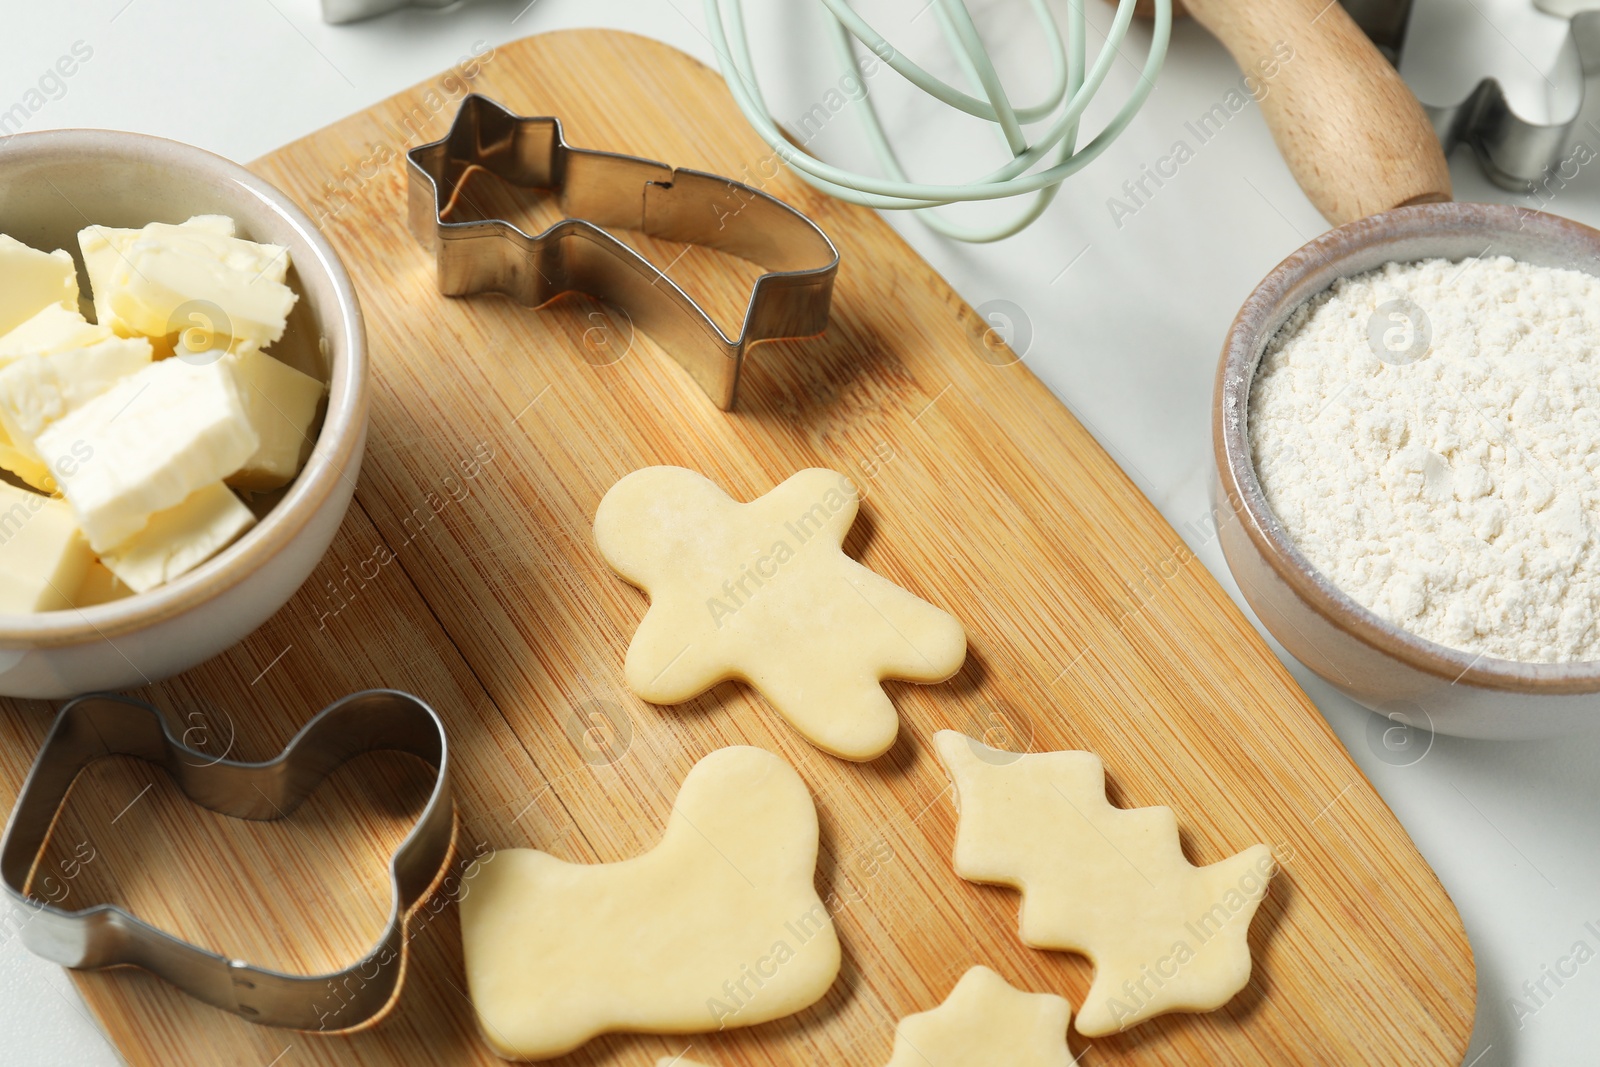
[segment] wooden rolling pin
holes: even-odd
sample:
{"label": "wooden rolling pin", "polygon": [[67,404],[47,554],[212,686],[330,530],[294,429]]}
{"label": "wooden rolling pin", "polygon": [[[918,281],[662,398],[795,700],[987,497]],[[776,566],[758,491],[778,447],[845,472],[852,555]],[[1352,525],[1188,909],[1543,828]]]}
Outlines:
{"label": "wooden rolling pin", "polygon": [[[1266,95],[1258,103],[1282,155],[1306,195],[1330,223],[1339,224],[1402,205],[1452,199],[1450,177],[1440,143],[1422,107],[1396,71],[1335,0],[1184,0],[1174,3],[1175,16],[1185,11],[1222,42],[1244,71],[1266,84]],[[1273,77],[1263,78],[1262,62],[1277,64]],[[1281,60],[1286,45],[1292,58]]]}

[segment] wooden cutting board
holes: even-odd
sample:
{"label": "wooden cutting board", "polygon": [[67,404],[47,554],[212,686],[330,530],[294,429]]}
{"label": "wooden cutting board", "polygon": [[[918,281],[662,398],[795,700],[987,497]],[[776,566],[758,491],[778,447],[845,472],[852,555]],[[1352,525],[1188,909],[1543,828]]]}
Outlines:
{"label": "wooden cutting board", "polygon": [[[329,557],[291,603],[245,643],[188,674],[142,692],[207,752],[265,759],[325,702],[377,684],[418,692],[450,725],[464,848],[531,845],[578,862],[618,861],[654,844],[682,777],[699,757],[727,743],[759,744],[791,760],[815,794],[823,828],[818,890],[836,897],[845,968],[823,1001],[787,1021],[695,1038],[607,1036],[559,1063],[641,1065],[682,1052],[717,1066],[885,1063],[896,1018],[935,1006],[969,965],[987,963],[1017,985],[1082,1000],[1092,971],[1082,957],[1025,949],[1016,938],[1018,895],[957,880],[949,867],[956,816],[929,738],[946,726],[1036,750],[1087,748],[1104,757],[1116,803],[1175,807],[1191,860],[1208,863],[1262,840],[1286,859],[1252,928],[1253,982],[1220,1012],[1162,1017],[1111,1039],[1070,1042],[1083,1061],[1131,1064],[1459,1064],[1473,1024],[1474,961],[1453,905],[1400,826],[1233,603],[1102,449],[926,263],[872,213],[829,200],[782,174],[768,187],[819,222],[843,253],[827,335],[756,350],[735,413],[718,411],[675,363],[617,314],[578,298],[535,312],[498,297],[451,300],[435,295],[431,264],[405,230],[403,149],[442,135],[467,84],[524,114],[561,116],[570,141],[742,177],[774,169],[713,71],[660,43],[616,32],[570,31],[516,42],[272,154],[254,166],[316,214],[354,276],[366,311],[376,383],[369,448],[355,505]],[[622,654],[647,601],[603,567],[589,529],[598,499],[623,474],[650,463],[691,466],[748,500],[804,466],[836,467],[868,490],[848,551],[965,622],[972,648],[962,673],[943,686],[890,685],[903,720],[900,743],[871,765],[848,764],[813,750],[746,688],[730,683],[681,708],[649,707],[621,687]],[[427,776],[401,757],[366,756],[347,767],[286,823],[235,824],[186,804],[161,773],[134,761],[107,761],[85,772],[59,824],[47,862],[72,870],[71,903],[113,900],[217,950],[286,969],[328,970],[358,958],[384,922],[383,861],[423,799]],[[379,1025],[338,1037],[263,1029],[193,1002],[138,971],[86,974],[75,978],[111,1039],[132,1064],[491,1064],[465,993],[454,897],[444,893],[414,918],[406,987]],[[754,271],[714,253],[641,242],[688,290],[735,319]],[[14,702],[0,718],[0,785],[9,803],[50,720],[50,706]],[[532,220],[550,218],[548,202],[481,184],[473,201]]]}

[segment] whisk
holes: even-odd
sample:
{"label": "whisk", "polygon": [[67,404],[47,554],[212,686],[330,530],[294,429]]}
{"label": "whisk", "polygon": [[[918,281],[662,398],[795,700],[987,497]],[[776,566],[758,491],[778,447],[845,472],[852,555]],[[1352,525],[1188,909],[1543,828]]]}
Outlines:
{"label": "whisk", "polygon": [[[973,92],[954,87],[905,56],[869,25],[845,0],[819,0],[831,18],[828,35],[837,58],[852,79],[858,70],[858,44],[914,85],[954,109],[995,124],[1012,160],[975,180],[951,185],[911,181],[886,133],[864,78],[853,79],[860,90],[849,95],[885,176],[858,174],[826,163],[787,138],[767,107],[751,56],[741,0],[703,0],[710,36],[723,74],[740,109],[773,151],[810,185],[844,200],[878,209],[914,211],[934,231],[961,241],[988,242],[1011,236],[1032,223],[1050,205],[1062,181],[1099,156],[1129,124],[1150,93],[1166,54],[1172,18],[1171,0],[1154,0],[1151,39],[1138,83],[1127,102],[1093,138],[1079,147],[1080,119],[1116,61],[1135,14],[1135,0],[1119,0],[1110,26],[1092,64],[1088,64],[1084,0],[1067,0],[1063,31],[1044,0],[1028,0],[1050,57],[1050,86],[1037,104],[1019,107],[1012,103],[963,0],[931,0],[930,7]],[[1014,218],[989,226],[962,225],[933,210],[957,203],[1001,199],[1032,194],[1030,204]],[[1024,127],[1042,123],[1044,129],[1031,139]]]}

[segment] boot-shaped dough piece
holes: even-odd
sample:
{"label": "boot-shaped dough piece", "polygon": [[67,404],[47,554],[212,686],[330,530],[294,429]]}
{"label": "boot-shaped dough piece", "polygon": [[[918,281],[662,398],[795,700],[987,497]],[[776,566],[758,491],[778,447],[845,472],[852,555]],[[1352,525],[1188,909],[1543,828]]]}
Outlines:
{"label": "boot-shaped dough piece", "polygon": [[678,467],[651,467],[628,474],[607,493],[596,512],[597,547],[616,574],[649,593],[652,602],[626,653],[625,678],[631,690],[658,705],[685,701],[730,678],[748,681],[809,741],[832,754],[851,760],[871,760],[894,744],[898,717],[880,682],[887,678],[921,682],[940,682],[959,670],[967,646],[960,622],[846,556],[840,546],[858,511],[858,493],[845,476],[826,469],[804,469],[752,503],[738,503],[700,474]]}
{"label": "boot-shaped dough piece", "polygon": [[660,843],[648,853],[615,864],[571,864],[534,849],[501,850],[482,862],[460,907],[466,976],[482,1034],[506,1058],[537,1060],[558,1056],[605,1032],[694,1033],[751,1025],[795,1013],[823,996],[840,967],[840,947],[827,909],[813,888],[819,837],[815,808],[805,784],[785,761],[762,749],[740,745],[715,751],[698,762],[684,780]]}
{"label": "boot-shaped dough piece", "polygon": [[969,968],[940,1007],[900,1019],[889,1067],[1068,1067],[1074,1063],[1065,1038],[1071,1015],[1070,1003],[1058,995],[1026,993],[1009,985],[1000,975],[984,966]]}
{"label": "boot-shaped dough piece", "polygon": [[1093,1037],[1114,1033],[1148,1017],[1171,1011],[1207,1011],[1222,1006],[1248,982],[1252,967],[1246,934],[1275,867],[1270,849],[1262,843],[1212,865],[1196,868],[1182,854],[1175,814],[1166,806],[1119,810],[1106,801],[1103,765],[1097,755],[1074,751],[1019,755],[990,748],[956,731],[936,733],[936,749],[955,785],[959,818],[954,857],[955,873],[971,881],[1009,886],[1021,890],[1020,931],[1023,942],[1032,947],[1076,952],[1091,958],[1095,977],[1076,1019],[1078,1032]]}

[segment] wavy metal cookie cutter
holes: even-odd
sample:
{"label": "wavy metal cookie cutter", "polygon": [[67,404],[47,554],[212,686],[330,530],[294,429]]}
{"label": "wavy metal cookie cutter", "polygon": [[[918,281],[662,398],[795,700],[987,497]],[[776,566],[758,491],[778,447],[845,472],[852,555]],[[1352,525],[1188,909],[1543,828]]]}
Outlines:
{"label": "wavy metal cookie cutter", "polygon": [[[1582,81],[1575,99],[1569,102],[1570,118],[1546,124],[1525,119],[1513,110],[1500,83],[1487,76],[1461,101],[1444,105],[1422,102],[1447,155],[1458,143],[1470,146],[1482,170],[1497,186],[1525,194],[1554,174],[1569,180],[1571,176],[1557,171],[1581,121],[1587,117],[1592,91],[1600,94],[1600,0],[1534,0],[1533,6],[1544,13],[1570,21],[1567,48],[1575,53]],[[1413,0],[1342,0],[1352,17],[1396,65],[1407,44],[1407,29]]]}
{"label": "wavy metal cookie cutter", "polygon": [[[388,1005],[403,978],[406,916],[421,901],[450,856],[454,833],[454,809],[448,785],[448,747],[443,723],[429,706],[409,693],[371,689],[342,699],[313,717],[273,760],[257,764],[223,760],[189,748],[172,735],[158,711],[146,703],[111,695],[89,695],[65,704],[36,758],[0,842],[0,872],[24,944],[35,954],[72,969],[95,969],[131,964],[151,972],[193,997],[256,1023],[305,1030],[343,1030],[373,1019]],[[134,756],[163,767],[191,801],[232,818],[260,821],[287,816],[336,768],[358,754],[392,749],[414,755],[438,768],[436,783],[414,827],[390,860],[392,902],[385,930],[373,948],[357,963],[331,974],[301,976],[265,969],[203,949],[152,926],[116,906],[103,904],[69,912],[32,896],[28,889],[41,853],[72,783],[88,763],[112,755]]]}
{"label": "wavy metal cookie cutter", "polygon": [[[420,243],[436,257],[438,288],[449,297],[497,291],[534,308],[574,290],[618,305],[688,371],[715,404],[727,411],[734,405],[744,354],[756,342],[819,334],[825,329],[839,254],[827,236],[803,214],[757,188],[723,177],[642,158],[568,146],[556,117],[520,117],[484,96],[466,96],[446,138],[409,150],[409,226]],[[606,230],[628,229],[668,240],[705,246],[754,262],[767,270],[755,281],[739,335],[732,339],[670,277]],[[463,188],[476,170],[484,170],[517,187],[552,190],[567,217],[534,236],[503,219],[449,220],[459,203],[471,204]]]}

